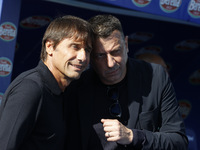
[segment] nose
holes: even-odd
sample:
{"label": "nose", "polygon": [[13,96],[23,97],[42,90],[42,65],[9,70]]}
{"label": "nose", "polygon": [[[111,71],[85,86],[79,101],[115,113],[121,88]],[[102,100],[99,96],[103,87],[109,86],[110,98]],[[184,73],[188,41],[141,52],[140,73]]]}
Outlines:
{"label": "nose", "polygon": [[107,64],[109,68],[110,66],[110,68],[114,66],[115,64],[115,60],[111,55],[107,55]]}
{"label": "nose", "polygon": [[77,59],[82,62],[85,61],[86,61],[87,57],[86,52],[84,48],[83,48],[79,50],[77,55]]}

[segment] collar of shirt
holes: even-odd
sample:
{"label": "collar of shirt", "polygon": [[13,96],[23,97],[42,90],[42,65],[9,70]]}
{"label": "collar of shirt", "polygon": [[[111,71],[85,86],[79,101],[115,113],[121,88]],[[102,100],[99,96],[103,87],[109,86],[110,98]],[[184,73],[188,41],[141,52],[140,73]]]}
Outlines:
{"label": "collar of shirt", "polygon": [[56,95],[60,95],[62,92],[56,80],[51,72],[45,64],[40,60],[39,65],[38,63],[37,69],[41,75],[42,77],[42,79],[45,85],[52,93]]}

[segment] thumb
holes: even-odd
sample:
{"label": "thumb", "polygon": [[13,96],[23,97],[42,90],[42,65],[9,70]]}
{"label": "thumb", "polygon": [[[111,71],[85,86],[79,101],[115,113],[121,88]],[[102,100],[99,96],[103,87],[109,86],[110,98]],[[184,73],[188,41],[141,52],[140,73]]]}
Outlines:
{"label": "thumb", "polygon": [[105,119],[101,119],[101,123],[104,123],[106,120]]}

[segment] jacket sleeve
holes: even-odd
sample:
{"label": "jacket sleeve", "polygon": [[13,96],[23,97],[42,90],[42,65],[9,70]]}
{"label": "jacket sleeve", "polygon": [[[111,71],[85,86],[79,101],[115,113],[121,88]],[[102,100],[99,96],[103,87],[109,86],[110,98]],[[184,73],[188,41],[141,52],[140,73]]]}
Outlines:
{"label": "jacket sleeve", "polygon": [[0,121],[0,144],[1,150],[18,150],[23,143],[28,137],[29,134],[34,126],[35,120],[37,119],[37,115],[39,110],[39,106],[41,98],[41,89],[38,84],[34,81],[25,79],[23,81],[11,84],[11,85],[6,92],[4,96],[3,101],[1,108]]}
{"label": "jacket sleeve", "polygon": [[[144,123],[144,126],[141,122],[141,129],[132,129],[134,135],[133,144],[134,149],[153,150],[187,150],[188,141],[186,136],[185,133],[185,129],[182,117],[181,116],[179,110],[179,106],[176,97],[174,89],[169,77],[162,67],[160,66],[161,67],[156,67],[156,69],[154,68],[152,84],[151,88],[154,88],[151,90],[154,90],[154,94],[151,99],[155,99],[156,98],[158,100],[155,100],[158,105],[157,104],[155,109],[151,112],[146,113],[142,114],[146,119],[147,117],[150,121],[150,124]],[[155,93],[158,95],[160,96],[156,96]],[[149,119],[150,117],[152,117],[152,119]]]}

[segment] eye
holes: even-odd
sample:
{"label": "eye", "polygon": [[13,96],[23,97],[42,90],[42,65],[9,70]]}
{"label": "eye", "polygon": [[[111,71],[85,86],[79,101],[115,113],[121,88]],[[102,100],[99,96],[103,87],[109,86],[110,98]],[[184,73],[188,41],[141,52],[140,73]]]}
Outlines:
{"label": "eye", "polygon": [[95,56],[94,57],[97,59],[102,59],[107,56],[105,55],[107,54],[101,53],[97,53],[93,55]]}
{"label": "eye", "polygon": [[113,56],[116,56],[120,54],[121,50],[120,52],[120,49],[118,49],[111,52],[112,57]]}
{"label": "eye", "polygon": [[85,48],[85,50],[86,52],[91,53],[92,52],[92,48],[89,47]]}
{"label": "eye", "polygon": [[71,44],[72,48],[77,49],[75,50],[79,49],[79,46],[77,44],[72,44],[72,46]]}

